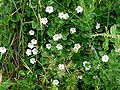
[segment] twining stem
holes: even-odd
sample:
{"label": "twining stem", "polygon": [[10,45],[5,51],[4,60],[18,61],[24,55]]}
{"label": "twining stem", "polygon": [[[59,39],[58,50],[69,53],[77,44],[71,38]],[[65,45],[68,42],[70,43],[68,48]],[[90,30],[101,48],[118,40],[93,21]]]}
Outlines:
{"label": "twining stem", "polygon": [[116,38],[120,37],[120,35],[113,34],[101,33],[102,34],[97,34],[91,35],[91,37],[95,37],[100,36],[107,37]]}

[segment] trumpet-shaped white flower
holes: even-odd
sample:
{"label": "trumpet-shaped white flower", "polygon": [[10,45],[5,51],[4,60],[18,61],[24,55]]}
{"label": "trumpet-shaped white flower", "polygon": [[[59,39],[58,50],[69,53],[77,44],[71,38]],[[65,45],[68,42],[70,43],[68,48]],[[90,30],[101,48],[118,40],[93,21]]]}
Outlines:
{"label": "trumpet-shaped white flower", "polygon": [[35,56],[38,52],[38,51],[35,47],[32,51],[32,52]]}
{"label": "trumpet-shaped white flower", "polygon": [[49,14],[53,12],[53,7],[51,6],[47,6],[45,10],[45,11],[49,13]]}
{"label": "trumpet-shaped white flower", "polygon": [[81,6],[77,6],[77,8],[75,9],[77,12],[78,13],[82,13],[83,12],[83,8]]}
{"label": "trumpet-shaped white flower", "polygon": [[62,12],[60,12],[58,16],[60,19],[63,19],[64,13]]}
{"label": "trumpet-shaped white flower", "polygon": [[37,40],[36,39],[32,39],[31,42],[33,44],[37,44]]}
{"label": "trumpet-shaped white flower", "polygon": [[35,58],[31,58],[30,61],[31,64],[35,64],[36,62]]}
{"label": "trumpet-shaped white flower", "polygon": [[102,55],[102,61],[104,62],[108,62],[109,58],[108,55],[104,55],[103,57]]}
{"label": "trumpet-shaped white flower", "polygon": [[99,29],[100,27],[100,23],[97,23],[96,25],[96,29]]}
{"label": "trumpet-shaped white flower", "polygon": [[5,47],[0,47],[0,53],[4,54],[7,50]]}
{"label": "trumpet-shaped white flower", "polygon": [[76,28],[70,28],[70,33],[72,34],[76,32]]}
{"label": "trumpet-shaped white flower", "polygon": [[63,20],[64,18],[65,20],[69,18],[68,12],[67,14],[66,12],[63,16]]}
{"label": "trumpet-shaped white flower", "polygon": [[29,42],[31,43],[28,43],[28,46],[31,50],[34,46],[35,47],[33,43]]}
{"label": "trumpet-shaped white flower", "polygon": [[59,50],[63,49],[62,48],[62,45],[61,44],[57,44],[56,48]]}
{"label": "trumpet-shaped white flower", "polygon": [[51,49],[51,44],[46,44],[46,48],[48,49]]}
{"label": "trumpet-shaped white flower", "polygon": [[26,52],[27,56],[28,56],[32,55],[32,51],[29,49],[27,49]]}
{"label": "trumpet-shaped white flower", "polygon": [[57,86],[59,83],[59,81],[57,80],[53,80],[53,85]]}
{"label": "trumpet-shaped white flower", "polygon": [[30,35],[34,35],[34,31],[32,30],[30,30],[29,33]]}
{"label": "trumpet-shaped white flower", "polygon": [[46,17],[42,18],[41,19],[41,23],[45,25],[49,22],[48,21]]}
{"label": "trumpet-shaped white flower", "polygon": [[84,66],[86,71],[90,70],[91,67],[90,62],[84,61],[83,63],[83,67]]}
{"label": "trumpet-shaped white flower", "polygon": [[58,67],[59,70],[64,70],[65,68],[64,64],[59,64]]}

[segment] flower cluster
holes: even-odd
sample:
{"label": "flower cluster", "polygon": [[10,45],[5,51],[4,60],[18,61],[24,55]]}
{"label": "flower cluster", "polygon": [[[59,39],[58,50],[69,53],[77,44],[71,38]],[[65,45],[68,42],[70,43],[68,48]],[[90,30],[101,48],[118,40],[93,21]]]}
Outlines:
{"label": "flower cluster", "polygon": [[[28,44],[28,49],[26,51],[27,56],[29,56],[33,54],[33,55],[37,55],[38,51],[35,45],[37,44],[37,40],[36,39],[32,39]],[[31,58],[30,61],[31,64],[34,64],[36,62],[35,59],[36,58]],[[29,35],[34,35],[34,31],[32,30],[30,30],[29,33]]]}
{"label": "flower cluster", "polygon": [[29,50],[28,48],[26,52],[26,53],[28,56],[32,55],[32,52],[35,56],[36,55],[38,51],[35,46],[37,44],[37,40],[36,39],[32,39],[31,42],[28,43]]}
{"label": "flower cluster", "polygon": [[65,20],[69,18],[69,17],[68,13],[65,13],[65,14],[62,12],[61,11],[58,15],[59,18],[61,19],[65,19]]}
{"label": "flower cluster", "polygon": [[[65,20],[69,18],[69,17],[68,13],[59,12],[58,16],[60,19],[64,19]],[[54,8],[51,6],[47,6],[45,10],[45,12],[48,12],[49,14],[54,12]],[[83,12],[83,8],[81,6],[77,6],[77,8],[75,9],[77,13],[82,13]],[[48,19],[45,17],[43,18],[41,18],[41,23],[45,25],[48,23]]]}
{"label": "flower cluster", "polygon": [[[52,6],[47,6],[45,10],[47,12],[50,14],[51,13],[54,11]],[[42,19],[40,20],[43,25],[46,25],[48,22],[48,20],[45,16],[44,18],[40,18]]]}
{"label": "flower cluster", "polygon": [[56,41],[60,40],[62,38],[62,34],[56,34],[53,36],[53,40]]}

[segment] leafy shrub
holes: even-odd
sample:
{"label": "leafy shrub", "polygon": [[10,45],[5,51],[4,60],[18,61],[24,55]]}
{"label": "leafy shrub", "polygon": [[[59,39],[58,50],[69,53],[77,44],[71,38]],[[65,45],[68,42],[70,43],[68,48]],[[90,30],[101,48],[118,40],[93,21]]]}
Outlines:
{"label": "leafy shrub", "polygon": [[24,89],[31,90],[75,90],[79,89],[86,90],[120,90],[120,60],[120,15],[120,0],[58,0],[0,0],[0,13],[1,17],[0,22],[0,59],[2,74],[3,79],[0,86],[1,90],[7,90],[5,89],[14,90],[26,90]]}

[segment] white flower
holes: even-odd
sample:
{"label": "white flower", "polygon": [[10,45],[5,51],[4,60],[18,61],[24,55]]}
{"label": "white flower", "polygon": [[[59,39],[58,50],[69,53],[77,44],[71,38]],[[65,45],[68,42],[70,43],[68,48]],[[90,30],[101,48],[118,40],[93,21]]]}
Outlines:
{"label": "white flower", "polygon": [[27,49],[26,52],[27,56],[30,56],[32,53],[30,49]]}
{"label": "white flower", "polygon": [[68,12],[67,14],[66,12],[63,16],[63,20],[64,18],[65,20],[69,18]]}
{"label": "white flower", "polygon": [[65,68],[64,64],[59,64],[58,67],[59,70],[64,70]]}
{"label": "white flower", "polygon": [[30,30],[29,33],[30,35],[34,35],[34,31],[32,30]]}
{"label": "white flower", "polygon": [[51,48],[51,44],[46,44],[46,48],[49,49]]}
{"label": "white flower", "polygon": [[31,50],[34,46],[34,44],[30,42],[29,44],[28,42],[28,46]]}
{"label": "white flower", "polygon": [[83,67],[84,66],[86,71],[90,70],[91,67],[90,62],[84,61],[83,63]]}
{"label": "white flower", "polygon": [[58,34],[58,39],[61,39],[62,38],[62,34]]}
{"label": "white flower", "polygon": [[42,18],[41,19],[41,23],[45,25],[49,22],[48,21],[46,17]]}
{"label": "white flower", "polygon": [[32,39],[31,42],[33,44],[37,44],[37,40],[36,39]]}
{"label": "white flower", "polygon": [[96,29],[99,29],[100,27],[100,23],[97,23],[96,25]]}
{"label": "white flower", "polygon": [[30,61],[31,64],[35,64],[36,62],[35,58],[31,58]]}
{"label": "white flower", "polygon": [[80,75],[79,74],[78,79],[82,79],[82,75]]}
{"label": "white flower", "polygon": [[0,47],[0,52],[3,54],[8,50],[4,47]]}
{"label": "white flower", "polygon": [[73,51],[77,53],[78,51],[81,47],[82,46],[78,43],[74,45]]}
{"label": "white flower", "polygon": [[57,44],[56,48],[59,50],[63,49],[62,48],[62,45],[61,44]]}
{"label": "white flower", "polygon": [[70,28],[70,33],[72,34],[76,32],[76,28]]}
{"label": "white flower", "polygon": [[79,50],[81,47],[81,46],[78,42],[77,45],[76,43],[74,47],[78,48]]}
{"label": "white flower", "polygon": [[38,51],[35,47],[32,51],[35,56],[38,52]]}
{"label": "white flower", "polygon": [[108,55],[104,55],[103,57],[102,55],[102,61],[104,62],[108,62],[109,58]]}
{"label": "white flower", "polygon": [[77,6],[77,8],[75,9],[77,12],[78,13],[82,13],[83,9],[81,6]]}
{"label": "white flower", "polygon": [[59,81],[57,80],[53,80],[53,85],[58,85],[59,83]]}
{"label": "white flower", "polygon": [[54,42],[55,41],[58,41],[59,39],[58,34],[55,34],[53,37]]}
{"label": "white flower", "polygon": [[60,12],[58,16],[60,19],[63,19],[64,13],[62,12]]}
{"label": "white flower", "polygon": [[49,14],[53,12],[53,7],[51,6],[47,6],[45,10],[45,11],[49,13]]}

